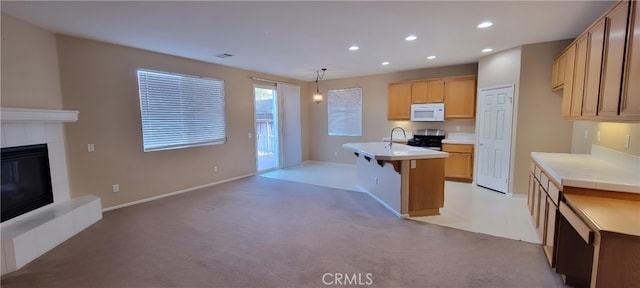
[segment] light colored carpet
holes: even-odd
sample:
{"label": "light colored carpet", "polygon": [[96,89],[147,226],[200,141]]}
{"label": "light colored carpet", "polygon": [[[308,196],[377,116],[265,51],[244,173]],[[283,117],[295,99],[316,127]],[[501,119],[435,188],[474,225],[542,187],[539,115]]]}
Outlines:
{"label": "light colored carpet", "polygon": [[548,266],[539,245],[396,218],[366,194],[337,189],[259,177],[251,177],[192,192],[107,212],[102,220],[16,272],[3,276],[1,283],[2,288],[21,287],[326,287],[322,276],[326,273],[362,274],[371,273],[372,287],[563,287],[562,280]]}

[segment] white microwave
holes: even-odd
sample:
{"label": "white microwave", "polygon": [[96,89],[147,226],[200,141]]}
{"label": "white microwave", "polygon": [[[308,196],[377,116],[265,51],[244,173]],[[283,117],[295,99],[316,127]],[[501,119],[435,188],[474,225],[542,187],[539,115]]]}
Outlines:
{"label": "white microwave", "polygon": [[428,104],[411,104],[411,121],[444,121],[444,103],[432,103]]}

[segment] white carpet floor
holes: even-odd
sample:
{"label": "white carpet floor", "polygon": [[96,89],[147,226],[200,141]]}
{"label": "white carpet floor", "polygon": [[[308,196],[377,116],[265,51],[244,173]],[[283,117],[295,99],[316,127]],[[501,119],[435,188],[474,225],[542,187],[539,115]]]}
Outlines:
{"label": "white carpet floor", "polygon": [[[533,243],[541,243],[535,231],[526,203],[526,195],[506,195],[471,184],[458,182],[446,181],[445,186],[445,203],[438,216],[414,217],[410,219],[464,230]],[[355,165],[324,162],[306,161],[300,165],[261,174],[259,176],[278,179],[305,183],[359,192],[356,183],[357,176]]]}

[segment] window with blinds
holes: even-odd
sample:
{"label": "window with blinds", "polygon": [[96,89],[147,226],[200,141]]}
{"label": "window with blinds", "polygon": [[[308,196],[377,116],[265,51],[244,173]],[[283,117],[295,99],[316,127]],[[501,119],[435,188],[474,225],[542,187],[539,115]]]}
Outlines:
{"label": "window with blinds", "polygon": [[348,89],[329,90],[327,95],[328,113],[328,134],[334,136],[362,136],[362,88],[352,88]]}
{"label": "window with blinds", "polygon": [[138,77],[144,152],[210,145],[226,143],[226,130],[224,88],[224,81],[220,80],[165,72],[137,69]]}

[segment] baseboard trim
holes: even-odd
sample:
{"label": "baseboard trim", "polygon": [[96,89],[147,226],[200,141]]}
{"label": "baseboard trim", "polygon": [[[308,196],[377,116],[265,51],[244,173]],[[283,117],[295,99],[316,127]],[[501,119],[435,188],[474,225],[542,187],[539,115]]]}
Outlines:
{"label": "baseboard trim", "polygon": [[210,183],[189,188],[181,190],[155,196],[121,204],[109,207],[102,209],[102,212],[105,212],[117,209],[123,208],[134,205],[148,202],[188,192],[228,182],[244,178],[245,178],[257,175],[255,173],[248,174],[239,176]]}

